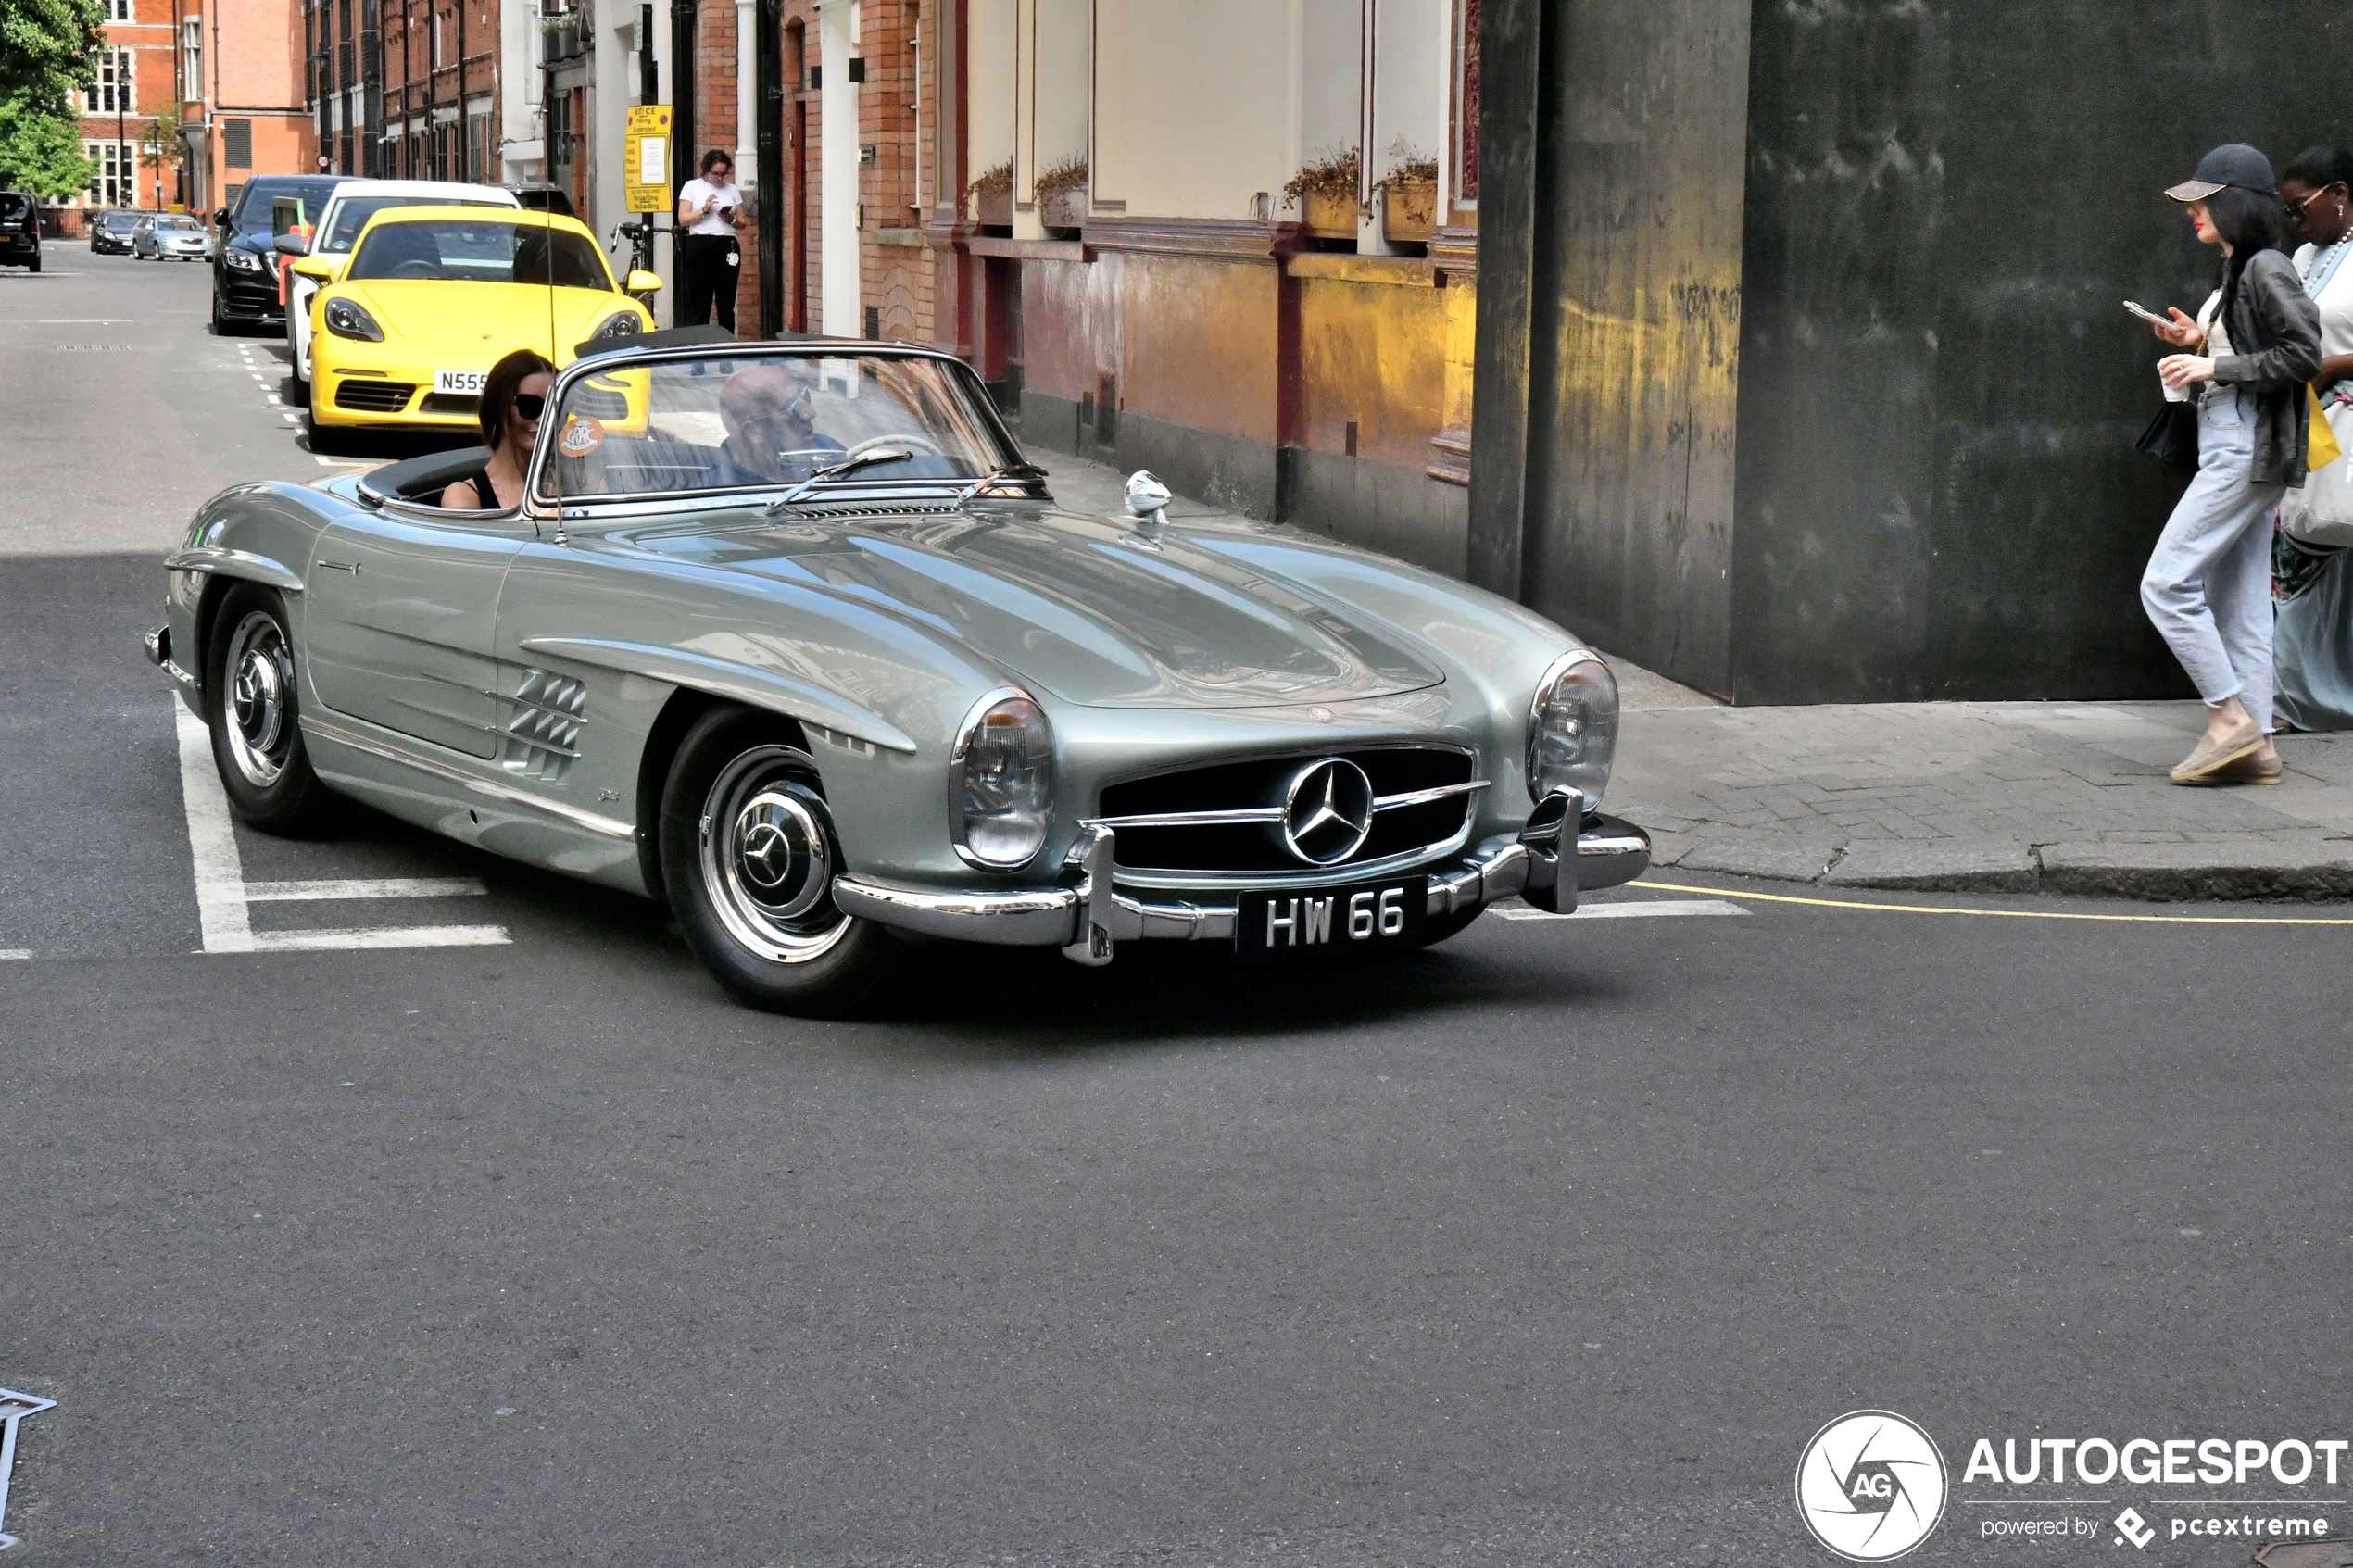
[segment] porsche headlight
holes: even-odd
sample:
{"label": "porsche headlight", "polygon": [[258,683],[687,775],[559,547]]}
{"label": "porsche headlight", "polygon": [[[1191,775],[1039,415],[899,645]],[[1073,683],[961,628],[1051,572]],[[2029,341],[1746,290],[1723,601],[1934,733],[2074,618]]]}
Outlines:
{"label": "porsche headlight", "polygon": [[950,774],[951,834],[959,855],[974,864],[999,870],[1015,869],[1034,859],[1045,842],[1053,806],[1054,761],[1052,736],[1048,718],[1035,702],[1020,693],[999,692],[982,699],[965,718],[956,739]]}
{"label": "porsche headlight", "polygon": [[1606,787],[1614,758],[1619,700],[1615,679],[1604,664],[1590,652],[1579,650],[1563,656],[1547,668],[1533,695],[1527,740],[1527,782],[1531,799],[1541,801],[1559,788],[1576,788],[1589,809],[1598,805]]}
{"label": "porsche headlight", "polygon": [[344,297],[329,299],[323,307],[321,317],[327,331],[340,337],[360,341],[380,343],[384,341],[384,332],[370,313],[355,302]]}
{"label": "porsche headlight", "polygon": [[634,312],[624,310],[610,316],[598,327],[592,335],[592,341],[610,341],[637,336],[643,330],[643,324]]}

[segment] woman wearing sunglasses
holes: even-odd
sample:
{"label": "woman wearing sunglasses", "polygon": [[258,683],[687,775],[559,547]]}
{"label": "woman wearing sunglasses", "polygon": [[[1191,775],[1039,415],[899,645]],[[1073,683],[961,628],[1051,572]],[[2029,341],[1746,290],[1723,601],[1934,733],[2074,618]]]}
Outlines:
{"label": "woman wearing sunglasses", "polygon": [[533,349],[518,349],[502,358],[490,371],[479,400],[478,418],[491,457],[481,470],[447,486],[439,500],[443,508],[510,510],[522,503],[525,475],[554,372],[552,363]]}

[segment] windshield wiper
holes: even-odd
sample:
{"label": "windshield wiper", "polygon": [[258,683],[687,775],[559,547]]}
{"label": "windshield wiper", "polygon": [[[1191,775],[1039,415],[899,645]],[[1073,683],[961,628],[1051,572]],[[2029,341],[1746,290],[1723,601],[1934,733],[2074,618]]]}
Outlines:
{"label": "windshield wiper", "polygon": [[1025,461],[995,468],[976,479],[958,493],[956,499],[959,506],[968,502],[981,490],[996,483],[1006,480],[1041,480],[1050,477],[1047,470]]}
{"label": "windshield wiper", "polygon": [[821,482],[850,473],[869,466],[909,459],[914,455],[909,450],[884,449],[868,452],[814,470],[790,491],[771,505],[778,508],[794,504]]}

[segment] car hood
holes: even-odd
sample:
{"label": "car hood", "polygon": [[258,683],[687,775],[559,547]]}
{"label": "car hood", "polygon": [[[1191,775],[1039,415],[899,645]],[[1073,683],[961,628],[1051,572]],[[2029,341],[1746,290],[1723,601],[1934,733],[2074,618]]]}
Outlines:
{"label": "car hood", "polygon": [[336,284],[339,291],[365,307],[384,329],[388,350],[431,358],[438,369],[486,370],[498,357],[518,347],[536,347],[560,365],[571,362],[574,346],[616,311],[636,313],[635,305],[626,295],[595,290],[441,280],[371,280]]}
{"label": "car hood", "polygon": [[1137,531],[1094,519],[1044,511],[893,524],[886,521],[749,522],[736,527],[648,528],[609,542],[743,572],[817,584],[905,616],[964,643],[1054,696],[1081,706],[1160,709],[1238,708],[1353,701],[1425,688],[1443,681],[1441,671],[1343,611],[1171,533],[1149,541]]}

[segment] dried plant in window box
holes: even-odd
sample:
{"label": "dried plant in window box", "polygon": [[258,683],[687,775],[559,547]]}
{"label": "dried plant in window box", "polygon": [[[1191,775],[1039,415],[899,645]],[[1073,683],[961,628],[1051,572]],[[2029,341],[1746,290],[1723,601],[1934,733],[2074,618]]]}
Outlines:
{"label": "dried plant in window box", "polygon": [[1309,232],[1319,237],[1352,238],[1356,234],[1362,167],[1359,150],[1353,147],[1325,156],[1300,169],[1284,186],[1285,206],[1298,209]]}
{"label": "dried plant in window box", "polygon": [[984,170],[966,187],[965,197],[975,220],[985,225],[1010,225],[1012,219],[1011,196],[1013,179],[1013,160],[1007,159]]}
{"label": "dried plant in window box", "polygon": [[1384,237],[1391,243],[1428,243],[1434,235],[1439,166],[1435,157],[1417,154],[1401,140],[1390,148],[1393,161],[1380,182]]}
{"label": "dried plant in window box", "polygon": [[1088,209],[1089,164],[1085,155],[1071,155],[1038,173],[1035,185],[1041,223],[1048,228],[1078,229],[1085,223]]}

